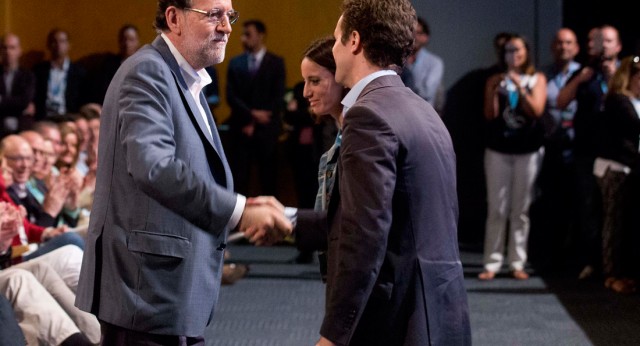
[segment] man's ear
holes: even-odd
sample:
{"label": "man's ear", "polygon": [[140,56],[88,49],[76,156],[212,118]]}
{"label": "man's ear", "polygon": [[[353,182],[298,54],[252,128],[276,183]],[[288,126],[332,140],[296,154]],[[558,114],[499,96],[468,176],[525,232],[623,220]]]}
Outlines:
{"label": "man's ear", "polygon": [[361,38],[359,32],[355,31],[352,31],[349,38],[350,47],[351,53],[355,55],[359,53],[362,49],[362,45],[360,40]]}
{"label": "man's ear", "polygon": [[173,6],[168,6],[165,12],[165,16],[168,27],[170,31],[180,36],[181,30],[183,17],[181,17],[179,13],[177,8]]}

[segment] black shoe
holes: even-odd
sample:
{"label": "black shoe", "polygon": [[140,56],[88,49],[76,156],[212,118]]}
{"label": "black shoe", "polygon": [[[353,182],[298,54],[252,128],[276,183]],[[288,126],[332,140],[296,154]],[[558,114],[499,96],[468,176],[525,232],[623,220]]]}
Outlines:
{"label": "black shoe", "polygon": [[295,259],[295,263],[300,264],[308,264],[313,263],[313,257],[314,251],[309,251],[311,252],[299,252]]}

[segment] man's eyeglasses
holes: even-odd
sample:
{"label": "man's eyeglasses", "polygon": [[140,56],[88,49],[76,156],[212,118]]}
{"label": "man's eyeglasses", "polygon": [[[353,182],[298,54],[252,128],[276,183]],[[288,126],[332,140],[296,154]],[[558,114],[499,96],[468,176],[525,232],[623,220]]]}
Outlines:
{"label": "man's eyeglasses", "polygon": [[4,156],[7,160],[15,162],[21,162],[30,163],[30,164],[34,162],[34,160],[35,160],[33,156]]}
{"label": "man's eyeglasses", "polygon": [[224,27],[224,17],[226,16],[230,24],[236,23],[239,17],[239,11],[231,10],[225,13],[222,9],[214,9],[207,11],[202,10],[193,8],[184,8],[184,10],[192,11],[198,13],[203,14],[207,17],[211,24],[217,25],[222,24]]}

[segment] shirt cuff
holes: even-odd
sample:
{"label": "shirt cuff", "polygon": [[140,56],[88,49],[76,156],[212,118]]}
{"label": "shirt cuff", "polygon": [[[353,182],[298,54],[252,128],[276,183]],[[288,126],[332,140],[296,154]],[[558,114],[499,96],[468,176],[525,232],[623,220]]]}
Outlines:
{"label": "shirt cuff", "polygon": [[285,207],[284,211],[284,215],[291,223],[294,230],[297,222],[297,216],[298,210],[297,208],[289,207]]}
{"label": "shirt cuff", "polygon": [[229,221],[227,225],[229,229],[233,230],[234,229],[235,229],[238,224],[240,220],[246,204],[246,197],[242,195],[238,194],[237,193],[237,198],[235,207]]}

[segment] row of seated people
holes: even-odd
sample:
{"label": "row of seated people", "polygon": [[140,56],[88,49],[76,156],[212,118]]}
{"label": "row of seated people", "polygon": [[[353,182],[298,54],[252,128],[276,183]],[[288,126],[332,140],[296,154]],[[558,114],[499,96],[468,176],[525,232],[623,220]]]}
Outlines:
{"label": "row of seated people", "polygon": [[99,126],[99,115],[96,111],[90,116],[57,117],[58,122],[46,121],[36,123],[33,128],[14,135],[5,136],[0,142],[0,201],[0,294],[5,304],[1,304],[3,320],[0,329],[0,343],[4,345],[24,344],[79,345],[94,345],[100,343],[100,326],[95,316],[81,311],[74,306],[75,296],[82,261],[84,244],[83,228],[88,220],[95,178],[95,151]]}

